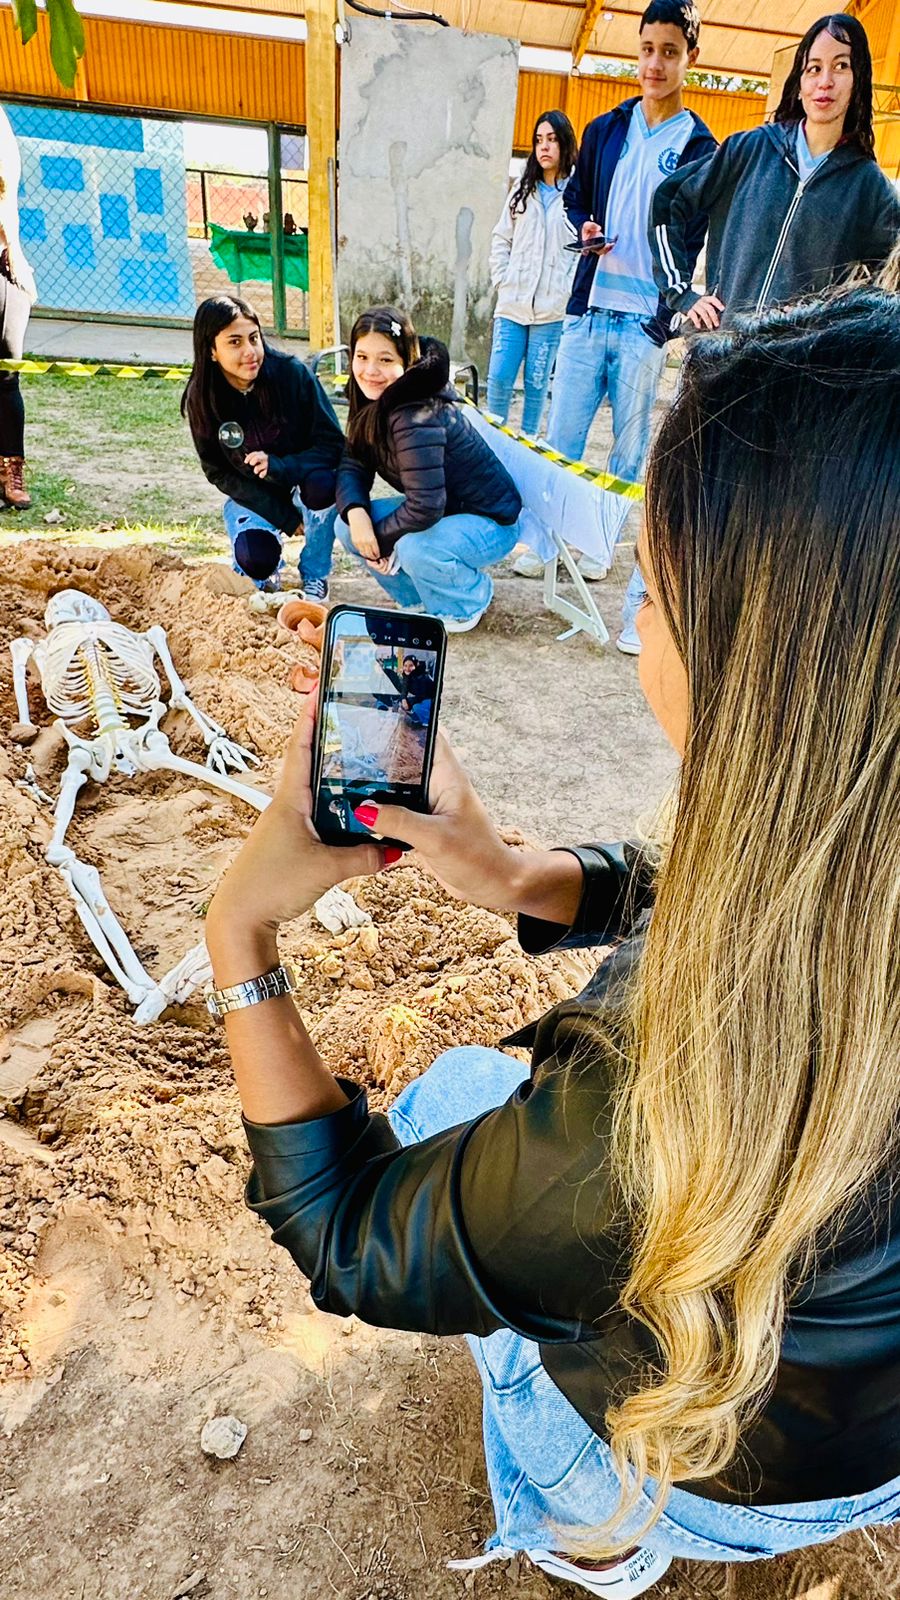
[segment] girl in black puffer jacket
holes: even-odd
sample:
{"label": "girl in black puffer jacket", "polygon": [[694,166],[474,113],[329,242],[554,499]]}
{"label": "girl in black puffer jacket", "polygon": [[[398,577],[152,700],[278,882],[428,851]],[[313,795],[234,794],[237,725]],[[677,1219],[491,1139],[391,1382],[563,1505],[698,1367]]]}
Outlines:
{"label": "girl in black puffer jacket", "polygon": [[[517,541],[522,500],[508,472],[469,422],[449,379],[449,356],[437,339],[419,339],[408,317],[392,307],[378,307],[362,313],[352,329],[348,439],[337,477],[338,540],[369,567],[379,584],[397,604],[439,615],[449,632],[463,632],[475,627],[490,603],[494,586],[485,569],[509,554]],[[377,473],[399,491],[398,496],[372,501],[370,494]]]}

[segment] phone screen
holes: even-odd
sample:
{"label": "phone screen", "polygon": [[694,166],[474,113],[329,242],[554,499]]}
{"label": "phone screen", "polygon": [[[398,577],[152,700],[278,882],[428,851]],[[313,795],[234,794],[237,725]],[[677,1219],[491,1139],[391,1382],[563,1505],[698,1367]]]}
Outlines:
{"label": "phone screen", "polygon": [[355,843],[372,835],[353,813],[365,799],[425,810],[443,668],[445,637],[442,625],[434,618],[366,608],[338,607],[328,617],[323,652],[323,668],[316,742],[314,824],[320,837],[330,843]]}

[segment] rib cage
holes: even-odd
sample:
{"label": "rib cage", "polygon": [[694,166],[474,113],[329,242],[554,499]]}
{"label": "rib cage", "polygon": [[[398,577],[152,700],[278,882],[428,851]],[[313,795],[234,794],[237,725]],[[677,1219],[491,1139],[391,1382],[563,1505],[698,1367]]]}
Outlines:
{"label": "rib cage", "polygon": [[138,635],[116,623],[88,623],[73,621],[56,624],[48,637],[34,652],[34,660],[40,674],[43,693],[49,709],[67,725],[77,723],[88,717],[96,718],[99,701],[111,710],[110,701],[120,716],[147,718],[160,697],[160,682],[154,666],[151,646]]}

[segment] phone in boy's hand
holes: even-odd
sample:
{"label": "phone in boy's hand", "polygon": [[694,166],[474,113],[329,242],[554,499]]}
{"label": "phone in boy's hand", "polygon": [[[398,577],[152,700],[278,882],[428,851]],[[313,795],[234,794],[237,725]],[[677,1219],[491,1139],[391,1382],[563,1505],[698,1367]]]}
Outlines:
{"label": "phone in boy's hand", "polygon": [[609,252],[617,242],[617,234],[608,240],[603,234],[597,234],[586,240],[580,240],[568,243],[563,247],[567,250],[581,254],[587,252]]}
{"label": "phone in boy's hand", "polygon": [[[354,810],[367,801],[426,811],[446,648],[446,632],[437,617],[344,604],[333,609],[327,616],[323,643],[312,777],[313,823],[320,838],[329,845],[354,845],[373,835],[356,817]],[[401,841],[383,841],[407,849]]]}

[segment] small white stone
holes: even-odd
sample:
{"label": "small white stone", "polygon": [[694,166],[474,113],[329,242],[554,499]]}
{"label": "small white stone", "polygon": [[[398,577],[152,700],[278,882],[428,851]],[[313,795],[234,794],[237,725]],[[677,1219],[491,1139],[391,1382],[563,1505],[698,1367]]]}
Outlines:
{"label": "small white stone", "polygon": [[201,1449],[207,1454],[223,1460],[235,1457],[239,1451],[247,1435],[248,1427],[233,1415],[213,1417],[203,1427],[200,1438]]}

